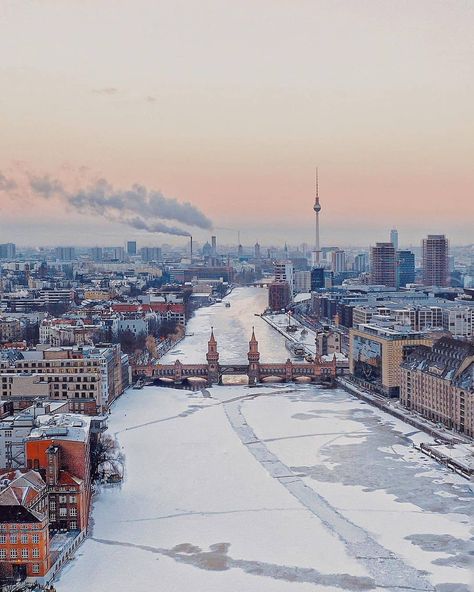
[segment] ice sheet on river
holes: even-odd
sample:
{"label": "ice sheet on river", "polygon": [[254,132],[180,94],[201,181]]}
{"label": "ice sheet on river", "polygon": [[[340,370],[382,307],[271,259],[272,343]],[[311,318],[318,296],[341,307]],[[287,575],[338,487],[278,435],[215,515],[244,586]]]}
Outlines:
{"label": "ice sheet on river", "polygon": [[[109,420],[110,431],[117,433],[127,459],[126,479],[122,486],[106,489],[95,498],[93,531],[57,584],[58,592],[259,592],[432,589],[442,592],[467,592],[470,585],[472,498],[466,482],[410,448],[411,440],[428,437],[338,390],[326,391],[312,387],[272,388],[221,387],[209,389],[212,399],[183,391],[151,387],[126,393],[117,403]],[[204,359],[210,324],[214,326],[222,361],[235,362],[245,359],[252,325],[255,324],[263,361],[278,361],[288,357],[283,338],[254,314],[266,308],[266,291],[246,288],[230,295],[231,308],[221,305],[199,310],[187,329],[194,334],[179,344],[180,353],[167,358],[199,362]]]}
{"label": "ice sheet on river", "polygon": [[[152,590],[159,581],[159,590],[199,591],[316,590],[347,590],[394,589],[411,584],[412,589],[468,590],[469,572],[466,563],[469,536],[467,488],[462,480],[448,474],[434,462],[411,459],[408,442],[375,411],[339,391],[324,391],[304,387],[297,389],[265,389],[275,394],[255,397],[266,390],[240,387],[211,388],[212,399],[172,389],[149,388],[128,392],[118,403],[111,417],[110,430],[117,433],[127,458],[127,473],[124,485],[103,491],[94,504],[94,532],[58,582],[58,591]],[[331,512],[341,517],[340,526],[328,525],[327,507],[313,509],[311,495],[305,500],[290,490],[301,480],[326,501]],[[265,448],[280,459],[282,465],[269,468],[269,457],[252,454],[249,449],[261,438]],[[409,493],[415,481],[417,491],[431,500],[418,506]],[[363,551],[371,550],[370,561],[347,543],[353,535]],[[245,421],[240,427],[227,416],[240,407]],[[383,558],[397,559],[385,578]],[[391,454],[386,453],[387,444],[403,448]],[[437,491],[449,492],[453,497],[432,496]],[[362,454],[362,464],[358,470],[357,446]],[[369,561],[376,562],[383,569],[372,570]],[[456,583],[456,588],[445,587],[445,583]],[[395,470],[393,480],[386,475]]]}

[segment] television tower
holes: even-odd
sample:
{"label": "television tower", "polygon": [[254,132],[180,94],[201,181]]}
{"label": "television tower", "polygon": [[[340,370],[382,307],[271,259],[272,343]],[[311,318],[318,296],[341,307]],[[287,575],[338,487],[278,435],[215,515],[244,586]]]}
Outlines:
{"label": "television tower", "polygon": [[316,166],[315,189],[315,200],[314,204],[313,209],[315,213],[315,242],[314,261],[314,265],[318,266],[320,262],[320,245],[319,222],[319,214],[321,210],[321,207],[319,199],[319,188],[318,173],[318,169]]}

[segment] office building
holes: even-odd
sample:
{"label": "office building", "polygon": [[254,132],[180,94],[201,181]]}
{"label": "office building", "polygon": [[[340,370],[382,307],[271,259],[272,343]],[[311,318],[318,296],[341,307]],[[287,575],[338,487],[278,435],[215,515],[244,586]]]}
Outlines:
{"label": "office building", "polygon": [[422,241],[422,255],[423,281],[424,285],[431,286],[449,286],[448,258],[449,248],[448,241],[444,235],[428,235],[428,237]]}
{"label": "office building", "polygon": [[408,250],[401,250],[397,252],[397,260],[398,282],[398,287],[404,287],[408,284],[415,283],[415,257],[414,253]]}
{"label": "office building", "polygon": [[136,241],[128,241],[127,244],[127,255],[130,256],[136,256],[137,252],[137,245]]}
{"label": "office building", "polygon": [[398,250],[398,230],[396,229],[392,229],[390,232],[390,241],[393,245],[395,250]]}
{"label": "office building", "polygon": [[313,267],[311,271],[311,291],[321,290],[325,288],[325,271],[323,267]]}
{"label": "office building", "polygon": [[380,319],[373,317],[369,324],[361,324],[350,329],[349,342],[349,355],[350,373],[359,379],[372,385],[374,389],[386,396],[393,397],[398,397],[401,381],[401,364],[417,345],[431,346],[432,341],[425,333],[413,331],[410,326],[399,325],[392,320],[384,318]]}

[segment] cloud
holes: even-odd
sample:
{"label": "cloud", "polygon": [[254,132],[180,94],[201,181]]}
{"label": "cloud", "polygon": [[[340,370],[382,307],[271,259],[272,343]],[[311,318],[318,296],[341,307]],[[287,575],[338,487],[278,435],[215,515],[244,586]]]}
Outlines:
{"label": "cloud", "polygon": [[0,191],[7,192],[15,190],[17,187],[17,183],[12,179],[10,179],[5,176],[0,172]]}
{"label": "cloud", "polygon": [[212,221],[193,204],[164,196],[160,191],[149,190],[142,185],[135,184],[129,189],[117,189],[105,179],[100,179],[91,184],[76,191],[69,191],[60,180],[52,178],[48,175],[42,176],[28,175],[29,187],[33,194],[44,199],[57,198],[69,207],[82,214],[94,214],[115,222],[119,222],[138,229],[156,233],[163,233],[181,236],[190,236],[189,231],[164,223],[163,221],[173,221],[189,226],[204,229],[212,228]]}

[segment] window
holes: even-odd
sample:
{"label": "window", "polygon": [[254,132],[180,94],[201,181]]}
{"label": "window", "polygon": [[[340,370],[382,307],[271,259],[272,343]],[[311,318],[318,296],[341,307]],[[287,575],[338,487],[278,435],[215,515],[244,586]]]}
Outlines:
{"label": "window", "polygon": [[39,534],[33,534],[32,537],[32,542],[35,543],[39,543]]}
{"label": "window", "polygon": [[32,568],[32,572],[36,574],[38,574],[40,570],[38,569],[40,568],[39,564],[33,564]]}
{"label": "window", "polygon": [[11,549],[10,554],[10,558],[16,559],[17,557],[17,550],[15,549]]}
{"label": "window", "polygon": [[39,558],[40,554],[39,556],[39,550],[38,548],[34,548],[32,551],[32,557],[35,558]]}
{"label": "window", "polygon": [[0,559],[5,559],[6,557],[6,550],[4,549],[0,549]]}
{"label": "window", "polygon": [[27,548],[23,548],[21,551],[21,556],[23,559],[27,559],[29,555],[28,550]]}
{"label": "window", "polygon": [[28,534],[22,534],[21,537],[21,543],[23,544],[27,544],[28,542]]}
{"label": "window", "polygon": [[10,533],[10,543],[15,544],[17,543],[17,535],[12,533],[11,535]]}
{"label": "window", "polygon": [[59,503],[62,504],[66,503],[67,501],[67,496],[63,495],[60,495],[59,498]]}
{"label": "window", "polygon": [[55,501],[51,501],[49,505],[51,511],[55,511],[56,509],[56,503]]}
{"label": "window", "polygon": [[69,503],[74,504],[75,504],[77,500],[76,501],[76,496],[74,495],[70,495],[69,498]]}
{"label": "window", "polygon": [[75,521],[71,521],[70,524],[70,529],[72,530],[76,530],[77,528],[77,522]]}
{"label": "window", "polygon": [[2,534],[0,536],[0,544],[5,544],[6,542],[6,535]]}
{"label": "window", "polygon": [[59,516],[61,517],[65,517],[67,514],[67,508],[60,508],[59,511]]}
{"label": "window", "polygon": [[71,509],[70,507],[70,516],[72,517],[76,517],[77,515],[77,509],[76,507],[72,507]]}

